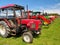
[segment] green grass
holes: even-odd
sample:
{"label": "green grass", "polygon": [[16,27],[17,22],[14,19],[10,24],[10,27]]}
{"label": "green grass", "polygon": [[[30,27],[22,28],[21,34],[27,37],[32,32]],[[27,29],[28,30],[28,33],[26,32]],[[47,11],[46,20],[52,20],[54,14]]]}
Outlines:
{"label": "green grass", "polygon": [[60,18],[57,18],[53,23],[49,25],[49,28],[46,28],[42,27],[41,33],[42,31],[41,35],[40,35],[37,37],[33,39],[33,43],[30,44],[23,42],[21,37],[14,38],[16,37],[4,38],[0,37],[0,45],[60,45]]}

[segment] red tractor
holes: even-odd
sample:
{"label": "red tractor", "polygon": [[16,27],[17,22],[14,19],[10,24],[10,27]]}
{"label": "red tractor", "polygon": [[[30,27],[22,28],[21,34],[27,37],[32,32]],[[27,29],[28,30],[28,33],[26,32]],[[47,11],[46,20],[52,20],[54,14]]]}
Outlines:
{"label": "red tractor", "polygon": [[49,17],[53,22],[57,16],[49,16]]}
{"label": "red tractor", "polygon": [[11,35],[14,36],[21,34],[22,36],[22,38],[24,41],[29,43],[33,41],[33,33],[34,35],[37,34],[37,35],[41,33],[40,29],[41,30],[40,24],[41,26],[41,21],[40,20],[30,19],[28,19],[23,17],[27,15],[24,13],[23,12],[25,11],[23,6],[21,6],[14,4],[8,4],[10,5],[0,7],[0,35],[3,37],[7,37]]}
{"label": "red tractor", "polygon": [[39,14],[42,12],[36,12],[30,11],[26,11],[27,14],[30,19],[40,19],[42,22],[42,24],[47,25],[51,23],[51,20],[46,18],[45,17],[43,14]]}

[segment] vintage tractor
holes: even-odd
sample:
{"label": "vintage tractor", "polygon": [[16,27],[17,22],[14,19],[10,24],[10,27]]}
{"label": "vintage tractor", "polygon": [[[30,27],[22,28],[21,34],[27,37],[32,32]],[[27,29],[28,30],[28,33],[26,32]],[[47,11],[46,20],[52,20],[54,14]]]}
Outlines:
{"label": "vintage tractor", "polygon": [[52,15],[45,13],[44,14],[44,15],[46,18],[51,20],[51,22],[55,20],[56,17],[57,19],[57,16]]}
{"label": "vintage tractor", "polygon": [[27,13],[28,17],[31,19],[37,19],[41,20],[42,24],[47,25],[51,23],[51,20],[46,18],[45,17],[42,13],[41,15],[41,12],[37,12],[29,11],[24,12]]}
{"label": "vintage tractor", "polygon": [[56,17],[57,16],[49,16],[50,20],[54,21]]}
{"label": "vintage tractor", "polygon": [[41,33],[40,29],[41,31],[41,21],[40,20],[30,19],[25,18],[26,14],[22,12],[24,12],[25,11],[23,6],[18,5],[14,4],[8,4],[10,5],[0,7],[0,34],[1,36],[6,38],[7,37],[11,35],[14,36],[21,34],[22,36],[22,38],[25,42],[29,43],[33,42],[33,35],[37,34],[35,35],[37,35]]}

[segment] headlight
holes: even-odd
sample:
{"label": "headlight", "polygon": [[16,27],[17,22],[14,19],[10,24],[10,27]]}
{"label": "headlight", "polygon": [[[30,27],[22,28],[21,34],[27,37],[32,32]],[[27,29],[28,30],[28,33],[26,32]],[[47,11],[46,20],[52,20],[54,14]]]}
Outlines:
{"label": "headlight", "polygon": [[39,30],[37,33],[36,31],[36,34],[40,34]]}
{"label": "headlight", "polygon": [[44,25],[48,24],[48,22],[44,22]]}
{"label": "headlight", "polygon": [[31,28],[35,28],[37,26],[34,24],[35,23],[31,24]]}

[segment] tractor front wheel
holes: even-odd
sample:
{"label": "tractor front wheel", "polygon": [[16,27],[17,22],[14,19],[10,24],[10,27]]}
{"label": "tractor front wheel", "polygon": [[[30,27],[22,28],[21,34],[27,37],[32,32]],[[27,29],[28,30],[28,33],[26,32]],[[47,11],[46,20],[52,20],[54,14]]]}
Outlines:
{"label": "tractor front wheel", "polygon": [[33,34],[32,36],[31,32],[27,32],[23,33],[22,39],[24,39],[22,40],[28,43],[32,43],[33,41]]}

